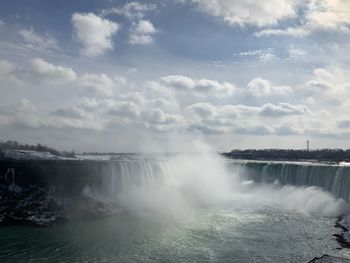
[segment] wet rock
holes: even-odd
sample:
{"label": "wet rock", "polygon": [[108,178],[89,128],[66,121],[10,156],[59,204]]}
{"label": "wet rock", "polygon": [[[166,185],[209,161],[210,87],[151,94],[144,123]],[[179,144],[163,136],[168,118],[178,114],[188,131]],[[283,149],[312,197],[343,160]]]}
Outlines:
{"label": "wet rock", "polygon": [[343,258],[330,256],[326,254],[320,257],[316,257],[310,261],[308,262],[311,263],[350,263],[350,259]]}
{"label": "wet rock", "polygon": [[336,228],[340,228],[342,231],[341,233],[333,235],[339,243],[340,244],[342,248],[350,248],[350,233],[349,235],[350,220],[349,216],[344,216],[346,217],[341,216],[343,217],[339,217],[336,222],[335,225]]}
{"label": "wet rock", "polygon": [[9,189],[3,186],[0,189],[0,224],[28,224],[38,226],[50,226],[68,220],[76,219],[82,217],[95,217],[112,213],[112,210],[107,208],[106,205],[101,202],[82,196],[78,197],[58,197],[51,194],[43,189],[33,186],[23,189],[20,193],[7,190]]}
{"label": "wet rock", "polygon": [[118,210],[117,205],[99,201],[87,195],[82,195],[83,189],[90,183],[94,185],[97,189],[103,188],[104,180],[103,175],[105,171],[109,166],[108,162],[104,161],[83,160],[76,158],[53,158],[50,154],[24,151],[7,151],[0,155],[0,224],[28,224],[42,226],[49,226],[63,221],[76,219],[83,217],[95,217],[114,213]]}
{"label": "wet rock", "polygon": [[66,216],[62,207],[59,206],[56,202],[46,191],[35,186],[32,186],[24,189],[20,192],[10,191],[7,187],[2,187],[0,191],[1,200],[0,201],[0,223],[5,224],[14,224],[18,223],[40,225],[42,226],[47,225],[51,225],[57,222],[64,220]]}

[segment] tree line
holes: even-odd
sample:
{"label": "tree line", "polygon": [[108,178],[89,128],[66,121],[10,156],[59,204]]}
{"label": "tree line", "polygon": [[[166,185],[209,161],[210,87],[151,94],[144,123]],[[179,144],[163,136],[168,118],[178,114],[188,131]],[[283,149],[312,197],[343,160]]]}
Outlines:
{"label": "tree line", "polygon": [[236,149],[229,152],[223,153],[222,154],[227,157],[237,159],[258,159],[265,160],[306,160],[329,161],[339,162],[344,161],[350,161],[350,149],[342,150],[344,149],[328,149],[306,150],[284,149],[263,149],[259,150],[255,149],[239,150]]}

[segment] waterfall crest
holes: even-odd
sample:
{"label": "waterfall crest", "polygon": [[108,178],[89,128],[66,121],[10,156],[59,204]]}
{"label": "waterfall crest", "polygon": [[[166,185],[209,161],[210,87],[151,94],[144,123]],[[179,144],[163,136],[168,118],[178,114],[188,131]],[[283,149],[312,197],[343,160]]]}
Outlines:
{"label": "waterfall crest", "polygon": [[331,193],[338,198],[342,198],[348,202],[350,202],[350,166],[338,165],[315,164],[311,163],[293,163],[287,162],[283,163],[277,162],[252,162],[248,161],[246,162],[238,162],[232,164],[234,168],[240,168],[243,173],[248,179],[258,183],[273,183],[276,181],[282,185],[307,186],[317,186]]}

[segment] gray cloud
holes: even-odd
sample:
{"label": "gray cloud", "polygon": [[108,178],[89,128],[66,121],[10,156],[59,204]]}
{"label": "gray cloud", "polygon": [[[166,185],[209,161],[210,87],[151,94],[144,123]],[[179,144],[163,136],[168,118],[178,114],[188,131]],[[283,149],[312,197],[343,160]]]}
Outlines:
{"label": "gray cloud", "polygon": [[41,80],[48,81],[55,83],[70,82],[75,80],[76,78],[76,74],[71,68],[67,68],[60,66],[58,66],[51,64],[44,60],[40,58],[36,58],[31,60],[31,66],[30,71],[32,72],[28,72],[31,76]]}
{"label": "gray cloud", "polygon": [[274,133],[278,135],[286,136],[293,135],[300,135],[301,133],[301,131],[294,128],[292,123],[287,123],[289,124],[284,124],[274,127]]}
{"label": "gray cloud", "polygon": [[311,111],[304,105],[292,105],[288,103],[279,103],[278,105],[274,105],[270,103],[269,103],[262,106],[259,111],[259,114],[263,116],[272,117],[279,117],[289,115],[300,115],[307,114]]}
{"label": "gray cloud", "polygon": [[43,35],[41,35],[35,32],[33,28],[28,28],[30,29],[23,29],[18,32],[22,37],[23,39],[30,48],[39,48],[51,50],[59,50],[58,44],[56,39],[50,35],[49,34]]}
{"label": "gray cloud", "polygon": [[254,97],[279,96],[287,96],[293,93],[292,89],[288,86],[276,86],[272,85],[272,83],[267,80],[260,78],[255,78],[249,82],[247,86],[247,90],[246,90],[248,94]]}
{"label": "gray cloud", "polygon": [[0,79],[3,78],[8,77],[12,75],[14,75],[17,70],[18,69],[16,65],[12,63],[7,60],[0,60]]}
{"label": "gray cloud", "polygon": [[158,81],[159,85],[163,86],[163,87],[172,89],[176,91],[190,93],[193,95],[208,96],[224,97],[233,95],[235,91],[235,87],[233,84],[226,82],[219,82],[215,80],[205,79],[194,79],[186,76],[180,75],[169,75],[163,77]]}
{"label": "gray cloud", "polygon": [[53,111],[50,113],[53,115],[66,118],[77,119],[82,119],[84,116],[84,111],[76,107],[68,107],[66,108],[60,108]]}
{"label": "gray cloud", "polygon": [[350,128],[350,120],[341,120],[343,121],[338,121],[337,124],[338,128]]}
{"label": "gray cloud", "polygon": [[262,125],[250,125],[245,124],[244,126],[239,126],[234,128],[234,132],[238,134],[259,135],[266,135],[271,134],[271,132],[266,126]]}

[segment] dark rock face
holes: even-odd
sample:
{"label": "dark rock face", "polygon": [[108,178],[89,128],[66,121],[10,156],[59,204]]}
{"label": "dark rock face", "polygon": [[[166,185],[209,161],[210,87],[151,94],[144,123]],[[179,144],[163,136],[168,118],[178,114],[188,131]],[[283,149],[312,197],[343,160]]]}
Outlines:
{"label": "dark rock face", "polygon": [[[58,196],[75,196],[79,195],[84,187],[89,181],[89,175],[98,174],[102,170],[103,162],[76,161],[56,160],[23,160],[19,161],[9,160],[0,160],[0,185],[10,186],[11,185],[26,188],[33,185],[43,189],[48,192],[51,192]],[[97,180],[95,176],[93,180]]]}
{"label": "dark rock face", "polygon": [[96,185],[102,184],[97,180],[103,176],[92,176],[101,172],[106,162],[98,162],[74,160],[0,160],[0,224],[12,224],[16,223],[37,225],[38,226],[46,226],[54,224],[70,219],[74,219],[83,216],[94,216],[111,213],[113,207],[108,207],[103,203],[93,199],[83,196],[82,191],[87,184],[92,183]]}
{"label": "dark rock face", "polygon": [[350,231],[349,233],[350,225],[350,215],[344,215],[346,216],[339,217],[335,225],[335,227],[339,228],[343,231],[341,233],[333,235],[340,244],[342,248],[350,248]]}
{"label": "dark rock face", "polygon": [[343,217],[339,217],[335,225],[336,228],[339,228],[343,231],[339,234],[335,234],[333,235],[341,246],[343,248],[350,248],[350,243],[347,237],[348,237],[349,233],[348,235],[349,230],[344,221]]}
{"label": "dark rock face", "polygon": [[309,263],[350,263],[350,259],[343,258],[330,256],[331,255],[323,255],[323,256],[312,259]]}
{"label": "dark rock face", "polygon": [[20,191],[11,191],[5,186],[1,186],[0,195],[1,196],[0,203],[0,222],[4,224],[23,223],[41,225],[48,225],[65,220],[67,216],[64,212],[63,206],[52,197],[45,191],[35,186],[31,186]]}

